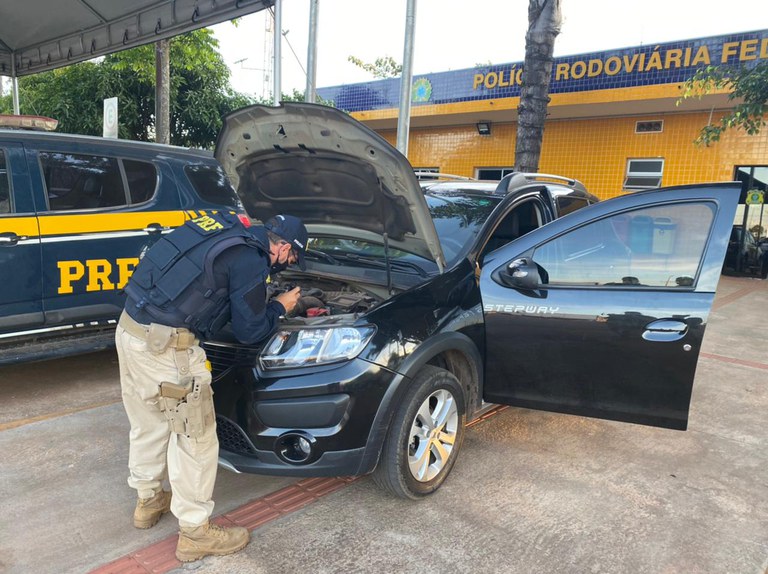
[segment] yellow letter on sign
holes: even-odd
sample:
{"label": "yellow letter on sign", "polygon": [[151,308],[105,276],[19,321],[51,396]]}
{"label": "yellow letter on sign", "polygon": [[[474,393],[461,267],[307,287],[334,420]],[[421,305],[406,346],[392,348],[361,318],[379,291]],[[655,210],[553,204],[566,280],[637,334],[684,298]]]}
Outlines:
{"label": "yellow letter on sign", "polygon": [[62,261],[56,262],[60,272],[60,283],[58,289],[58,294],[69,294],[73,293],[72,282],[83,278],[85,271],[85,266],[79,261],[74,260],[70,261]]}
{"label": "yellow letter on sign", "polygon": [[93,260],[87,260],[86,264],[88,268],[88,283],[86,287],[86,291],[111,290],[115,288],[114,284],[110,281],[109,276],[112,270],[112,265],[107,259],[95,259]]}

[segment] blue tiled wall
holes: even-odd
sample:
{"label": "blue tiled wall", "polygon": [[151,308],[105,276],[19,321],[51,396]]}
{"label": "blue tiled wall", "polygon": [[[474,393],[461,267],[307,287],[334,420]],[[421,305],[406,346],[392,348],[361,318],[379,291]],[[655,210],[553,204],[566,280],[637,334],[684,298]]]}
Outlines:
{"label": "blue tiled wall", "polygon": [[[632,87],[682,82],[691,77],[697,68],[710,64],[733,64],[752,65],[760,60],[768,60],[768,30],[756,31],[569,56],[555,59],[550,87],[550,94]],[[523,63],[517,62],[454,71],[415,76],[412,96],[413,106],[441,104],[520,96],[520,83],[514,80]],[[349,112],[395,108],[399,105],[399,79],[388,79],[318,89],[318,95],[323,99],[333,101],[336,106]]]}

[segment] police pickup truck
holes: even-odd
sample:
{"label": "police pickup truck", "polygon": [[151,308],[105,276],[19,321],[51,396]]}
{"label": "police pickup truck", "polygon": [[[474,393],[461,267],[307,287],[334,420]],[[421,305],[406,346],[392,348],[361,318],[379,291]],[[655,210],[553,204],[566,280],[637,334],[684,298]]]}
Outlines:
{"label": "police pickup truck", "polygon": [[45,132],[55,126],[55,120],[25,116],[0,116],[0,364],[48,358],[97,350],[113,345],[114,326],[124,303],[122,290],[143,252],[161,236],[191,218],[221,209],[237,212],[247,222],[239,200],[217,161],[207,152],[154,144]]}

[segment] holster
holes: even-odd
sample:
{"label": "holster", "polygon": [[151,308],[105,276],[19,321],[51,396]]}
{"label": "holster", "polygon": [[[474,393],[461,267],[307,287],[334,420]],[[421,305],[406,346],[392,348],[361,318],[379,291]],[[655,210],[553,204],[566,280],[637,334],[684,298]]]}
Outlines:
{"label": "holster", "polygon": [[200,438],[210,426],[214,423],[215,417],[211,386],[207,383],[203,384],[193,378],[190,383],[185,385],[167,382],[160,383],[160,403],[162,411],[169,422],[174,433],[183,434],[190,438]]}

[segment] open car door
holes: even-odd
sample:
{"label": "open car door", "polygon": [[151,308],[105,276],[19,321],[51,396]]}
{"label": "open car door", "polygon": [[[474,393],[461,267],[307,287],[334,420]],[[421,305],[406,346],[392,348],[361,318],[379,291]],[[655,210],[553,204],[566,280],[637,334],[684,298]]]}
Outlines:
{"label": "open car door", "polygon": [[595,204],[546,225],[485,256],[480,275],[487,343],[484,397],[486,401],[685,430],[695,370],[709,313],[714,299],[741,187],[735,183],[677,187],[638,193]]}

